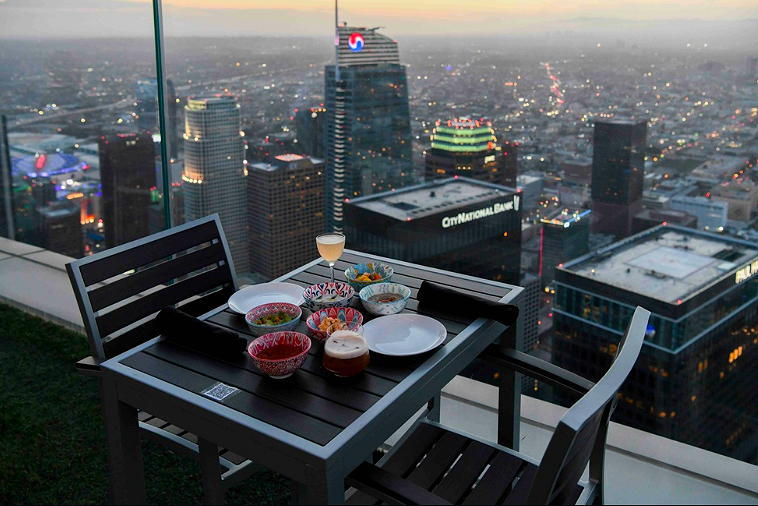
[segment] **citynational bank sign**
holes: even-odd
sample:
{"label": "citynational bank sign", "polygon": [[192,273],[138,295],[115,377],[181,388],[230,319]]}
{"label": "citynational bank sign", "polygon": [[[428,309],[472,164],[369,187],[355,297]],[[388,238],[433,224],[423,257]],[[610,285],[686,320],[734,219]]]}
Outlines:
{"label": "citynational bank sign", "polygon": [[444,216],[441,221],[442,227],[446,229],[470,222],[478,220],[509,211],[518,211],[520,204],[520,195],[516,194],[511,201],[503,202],[497,202],[483,208],[465,212],[461,212],[454,216]]}

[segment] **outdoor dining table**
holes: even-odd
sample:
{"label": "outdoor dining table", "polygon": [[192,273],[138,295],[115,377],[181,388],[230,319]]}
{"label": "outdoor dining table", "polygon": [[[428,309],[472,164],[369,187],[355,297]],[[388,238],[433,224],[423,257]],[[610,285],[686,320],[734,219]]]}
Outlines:
{"label": "outdoor dining table", "polygon": [[[238,360],[220,359],[172,343],[158,336],[101,364],[105,372],[104,397],[107,429],[110,435],[112,489],[116,502],[145,503],[144,475],[138,431],[138,410],[143,410],[163,421],[188,430],[200,439],[228,449],[298,483],[299,500],[308,503],[343,503],[345,477],[427,404],[431,418],[439,418],[439,391],[502,334],[504,326],[491,320],[451,318],[443,314],[423,312],[443,323],[448,333],[444,344],[432,351],[412,357],[391,357],[372,354],[370,367],[352,379],[337,379],[321,367],[323,345],[315,341],[303,366],[292,377],[275,381],[259,372],[249,357],[241,354]],[[418,313],[417,291],[423,279],[495,301],[510,303],[523,289],[519,287],[347,250],[334,269],[338,273],[353,264],[377,260],[392,265],[396,272],[392,281],[410,286],[412,294],[404,312]],[[276,280],[305,286],[329,280],[329,268],[318,259]],[[253,338],[243,316],[222,305],[200,318]],[[350,305],[362,309],[356,294]],[[306,333],[304,309],[303,321],[297,330]],[[372,317],[363,311],[367,321]]]}

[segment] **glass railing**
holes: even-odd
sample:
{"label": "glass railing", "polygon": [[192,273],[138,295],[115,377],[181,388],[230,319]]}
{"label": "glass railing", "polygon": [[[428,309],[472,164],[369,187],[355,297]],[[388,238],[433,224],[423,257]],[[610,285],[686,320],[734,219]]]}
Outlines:
{"label": "glass railing", "polygon": [[[332,3],[166,1],[157,17],[158,0],[93,7],[88,2],[33,3],[0,0],[0,113],[4,118],[0,135],[0,234],[77,258],[219,211],[237,271],[247,283],[272,279],[318,256],[313,237],[324,230],[345,230],[349,248],[524,286],[519,344],[523,349],[595,379],[606,367],[637,303],[654,312],[641,365],[619,399],[618,421],[752,463],[758,462],[758,333],[756,241],[757,66],[749,27],[716,7],[693,6],[686,17],[716,19],[705,32],[696,21],[669,23],[682,13],[664,14],[637,0],[625,9],[606,7],[611,24],[587,17],[582,2],[568,2],[564,21],[538,7],[467,3],[465,9],[446,3],[413,7],[386,0],[370,5],[344,0],[336,28]],[[680,247],[664,246],[656,235],[633,235],[661,224],[687,225]],[[571,402],[537,382],[524,380],[524,393],[557,402]],[[475,364],[469,375],[496,384],[503,372]],[[635,10],[648,22],[633,25],[627,18]],[[624,258],[624,251],[639,247],[639,258]]]}

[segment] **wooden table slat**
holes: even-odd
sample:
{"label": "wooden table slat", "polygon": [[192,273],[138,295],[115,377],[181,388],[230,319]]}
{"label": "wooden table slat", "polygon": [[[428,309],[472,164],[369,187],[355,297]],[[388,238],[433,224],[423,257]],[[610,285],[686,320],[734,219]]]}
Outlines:
{"label": "wooden table slat", "polygon": [[[240,390],[240,391],[224,399],[222,404],[276,427],[295,433],[304,438],[320,445],[325,445],[337,435],[341,429],[335,425],[316,419]],[[146,353],[139,353],[122,360],[123,364],[194,393],[202,395],[202,391],[215,384],[217,380],[163,361]]]}
{"label": "wooden table slat", "polygon": [[[209,374],[223,383],[246,391],[253,395],[305,414],[314,418],[318,418],[343,428],[357,418],[362,412],[313,394],[298,388],[293,388],[294,384],[289,379],[281,380],[274,380],[245,369],[231,366],[227,363],[214,360],[166,342],[160,342],[144,351],[147,353],[184,368],[203,374]],[[295,376],[301,373],[297,370]]]}

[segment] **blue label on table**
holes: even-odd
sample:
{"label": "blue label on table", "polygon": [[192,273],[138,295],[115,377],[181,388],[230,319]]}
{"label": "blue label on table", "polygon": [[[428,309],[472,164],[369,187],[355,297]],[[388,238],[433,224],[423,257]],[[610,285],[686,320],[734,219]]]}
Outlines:
{"label": "blue label on table", "polygon": [[221,401],[239,391],[237,388],[226,385],[222,383],[216,383],[202,392],[201,393],[217,401]]}

